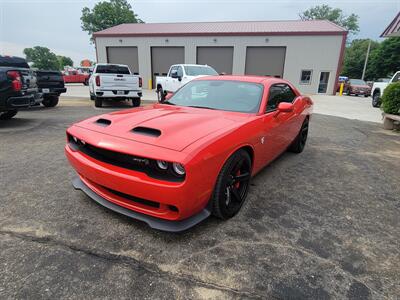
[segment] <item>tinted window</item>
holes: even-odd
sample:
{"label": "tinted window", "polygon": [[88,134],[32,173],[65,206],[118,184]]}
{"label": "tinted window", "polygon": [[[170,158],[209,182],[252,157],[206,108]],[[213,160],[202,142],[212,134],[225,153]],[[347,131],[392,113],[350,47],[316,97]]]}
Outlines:
{"label": "tinted window", "polygon": [[183,77],[183,72],[182,67],[179,66],[177,69],[177,76],[179,77]]}
{"label": "tinted window", "polygon": [[96,73],[102,73],[119,74],[130,74],[128,67],[116,65],[98,65],[96,69]]}
{"label": "tinted window", "polygon": [[181,106],[194,106],[202,108],[206,108],[247,113],[255,113],[259,111],[259,108],[263,91],[262,85],[255,83],[242,82],[238,81],[220,80],[202,80],[200,81],[191,81],[176,92],[168,101],[169,103]]}
{"label": "tinted window", "polygon": [[289,102],[289,103],[293,102],[296,97],[296,95],[290,87],[286,84],[278,84],[271,86],[269,93],[268,101],[266,111],[268,111],[275,110],[278,106],[280,102]]}
{"label": "tinted window", "polygon": [[186,75],[190,76],[207,75],[219,75],[213,68],[206,66],[184,66]]}
{"label": "tinted window", "polygon": [[26,61],[25,59],[19,57],[1,56],[0,57],[0,66],[3,67],[10,67],[25,68],[29,68],[29,66]]}
{"label": "tinted window", "polygon": [[360,79],[350,79],[350,84],[359,85],[366,85],[366,82]]}
{"label": "tinted window", "polygon": [[176,66],[172,66],[174,67],[171,67],[169,75],[170,77],[173,72],[177,72],[178,67]]}

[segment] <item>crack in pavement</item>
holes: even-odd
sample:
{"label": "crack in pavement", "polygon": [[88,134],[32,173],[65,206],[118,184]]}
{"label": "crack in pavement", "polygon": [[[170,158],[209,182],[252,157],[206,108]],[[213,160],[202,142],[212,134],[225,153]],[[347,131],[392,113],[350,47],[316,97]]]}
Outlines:
{"label": "crack in pavement", "polygon": [[339,269],[350,278],[355,281],[364,285],[369,289],[379,295],[386,299],[390,299],[378,291],[372,288],[367,284],[361,280],[355,277],[350,273],[342,268],[340,264],[333,260],[322,257],[301,247],[295,247],[291,245],[287,244],[287,245],[279,243],[273,243],[265,241],[251,241],[233,240],[228,241],[224,241],[205,249],[194,252],[188,256],[178,261],[177,264],[181,264],[191,258],[197,255],[208,252],[219,247],[232,244],[235,245],[247,245],[251,246],[258,245],[267,245],[278,248],[283,248],[301,252],[307,256],[313,257],[318,260],[322,261],[333,266],[334,267]]}
{"label": "crack in pavement", "polygon": [[[239,296],[247,296],[256,299],[265,299],[265,295],[261,295],[250,291],[236,289],[231,287],[201,280],[190,275],[178,272],[174,273],[162,270],[155,264],[144,262],[129,256],[117,254],[87,247],[82,247],[69,242],[57,239],[51,236],[37,236],[9,230],[0,230],[0,235],[6,235],[26,241],[30,242],[34,242],[51,246],[59,247],[70,250],[74,252],[78,252],[100,259],[112,262],[123,264],[130,267],[135,266],[139,268],[142,268],[148,272],[156,275],[161,278],[166,278],[168,281],[171,277],[179,281],[188,282],[195,284],[202,287],[223,291],[235,294]],[[270,294],[269,297],[273,297]]]}

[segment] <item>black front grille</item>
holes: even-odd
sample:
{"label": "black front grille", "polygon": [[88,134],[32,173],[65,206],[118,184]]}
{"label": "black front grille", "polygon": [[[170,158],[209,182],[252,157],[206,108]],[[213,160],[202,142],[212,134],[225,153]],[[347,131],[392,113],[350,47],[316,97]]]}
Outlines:
{"label": "black front grille", "polygon": [[77,143],[69,134],[68,138],[70,147],[76,151],[79,151],[99,161],[123,168],[145,173],[150,177],[157,179],[175,182],[182,182],[186,177],[178,177],[171,173],[158,169],[155,163],[153,160],[137,156],[130,155],[122,153],[104,149],[82,142],[78,140]]}
{"label": "black front grille", "polygon": [[103,186],[102,187],[111,193],[120,197],[136,203],[148,206],[155,208],[159,208],[160,206],[161,205],[157,202],[140,198],[127,194],[107,188]]}

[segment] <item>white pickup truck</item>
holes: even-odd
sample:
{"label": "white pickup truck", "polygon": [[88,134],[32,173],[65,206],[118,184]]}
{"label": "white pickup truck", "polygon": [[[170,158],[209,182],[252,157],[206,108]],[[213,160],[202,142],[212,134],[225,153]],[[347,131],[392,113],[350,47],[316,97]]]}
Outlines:
{"label": "white pickup truck", "polygon": [[196,78],[210,75],[214,76],[219,74],[211,67],[206,65],[186,64],[177,64],[171,66],[168,73],[166,77],[156,76],[156,91],[160,102],[164,101],[167,94],[169,92],[173,93],[188,82]]}
{"label": "white pickup truck", "polygon": [[140,106],[140,103],[142,95],[142,80],[140,76],[132,74],[128,66],[117,64],[97,64],[94,69],[89,81],[90,99],[95,101],[95,107],[101,107],[104,99],[121,100],[131,99],[134,107]]}
{"label": "white pickup truck", "polygon": [[375,107],[380,107],[381,103],[381,96],[382,96],[385,89],[389,84],[400,81],[400,71],[397,71],[390,80],[391,81],[385,82],[374,82],[371,93],[372,97],[372,106]]}

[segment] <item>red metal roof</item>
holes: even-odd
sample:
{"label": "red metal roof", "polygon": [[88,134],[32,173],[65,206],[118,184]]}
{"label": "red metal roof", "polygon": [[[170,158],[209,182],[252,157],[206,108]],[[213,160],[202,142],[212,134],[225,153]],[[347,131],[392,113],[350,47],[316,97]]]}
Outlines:
{"label": "red metal roof", "polygon": [[174,23],[130,23],[118,25],[92,34],[96,37],[117,36],[190,36],[243,35],[343,35],[348,32],[341,27],[327,20],[314,20],[308,21],[294,20],[292,21],[254,21],[210,22]]}
{"label": "red metal roof", "polygon": [[400,11],[397,15],[381,35],[381,37],[400,36]]}

